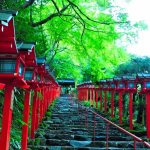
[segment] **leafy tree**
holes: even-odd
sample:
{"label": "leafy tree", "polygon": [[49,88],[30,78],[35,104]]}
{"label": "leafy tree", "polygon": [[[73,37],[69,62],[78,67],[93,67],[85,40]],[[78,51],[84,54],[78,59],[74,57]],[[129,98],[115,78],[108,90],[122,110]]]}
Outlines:
{"label": "leafy tree", "polygon": [[120,75],[131,74],[129,75],[140,73],[150,73],[150,58],[148,57],[142,57],[132,56],[129,62],[121,64],[122,65],[119,65],[116,71],[116,75],[122,76]]}
{"label": "leafy tree", "polygon": [[137,34],[137,29],[142,26],[144,28],[142,21],[140,24],[132,25],[128,19],[128,15],[119,7],[113,5],[110,0],[96,0],[98,1],[91,0],[85,1],[87,0],[56,0],[30,0],[26,1],[22,0],[19,1],[15,0],[8,0],[0,2],[1,8],[6,9],[14,9],[20,11],[15,21],[16,25],[16,33],[18,41],[33,41],[37,42],[36,49],[37,56],[44,56],[47,58],[47,62],[50,66],[52,72],[55,73],[56,78],[65,77],[63,78],[69,77],[77,79],[78,81],[87,80],[92,80],[94,81],[99,79],[113,76],[115,70],[118,65],[127,61],[128,61],[129,57],[124,47],[119,47],[116,42],[123,37],[126,36],[129,41],[133,41]]}

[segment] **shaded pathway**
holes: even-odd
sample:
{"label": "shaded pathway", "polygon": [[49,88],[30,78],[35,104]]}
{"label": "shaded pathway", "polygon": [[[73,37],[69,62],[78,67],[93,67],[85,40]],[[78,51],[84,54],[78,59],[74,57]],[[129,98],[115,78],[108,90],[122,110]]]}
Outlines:
{"label": "shaded pathway", "polygon": [[[93,116],[91,113],[88,117],[88,128],[85,128],[85,116],[83,115],[84,111],[82,110],[81,109],[79,114],[78,109],[78,105],[68,97],[61,97],[56,103],[56,104],[52,111],[52,115],[51,120],[48,116],[37,131],[35,140],[31,141],[30,142],[28,146],[30,149],[35,150],[65,150],[82,149],[95,150],[106,149],[106,129],[104,121],[96,118],[96,132],[95,141],[93,141],[93,127],[94,123],[93,120]],[[122,150],[124,149],[128,149],[132,150],[133,148],[133,143],[131,137],[128,137],[128,136],[121,133],[115,128],[110,126],[109,131],[109,149],[118,149]],[[143,148],[141,143],[137,143],[137,147],[142,147],[138,149],[143,150],[141,149],[145,150],[147,148]]]}

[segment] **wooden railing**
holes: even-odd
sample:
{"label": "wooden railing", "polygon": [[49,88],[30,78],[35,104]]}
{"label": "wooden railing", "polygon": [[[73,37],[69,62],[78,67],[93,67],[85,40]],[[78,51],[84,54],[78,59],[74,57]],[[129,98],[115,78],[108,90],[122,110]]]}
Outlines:
{"label": "wooden railing", "polygon": [[119,126],[105,118],[99,114],[88,108],[84,106],[79,102],[78,103],[78,109],[79,113],[82,112],[81,115],[83,116],[84,114],[85,118],[85,126],[87,129],[91,129],[92,128],[88,128],[88,116],[90,112],[93,116],[92,119],[93,117],[93,141],[95,141],[96,133],[97,135],[96,128],[96,117],[103,120],[105,123],[106,139],[106,149],[110,148],[109,147],[109,134],[111,131],[110,132],[109,127],[110,125],[114,127],[119,131],[125,134],[133,139],[132,142],[133,140],[133,145],[131,145],[135,148],[133,149],[136,150],[137,146],[136,143],[138,142],[143,143],[143,144],[146,148],[150,148],[150,143],[147,142],[138,137],[131,133]]}

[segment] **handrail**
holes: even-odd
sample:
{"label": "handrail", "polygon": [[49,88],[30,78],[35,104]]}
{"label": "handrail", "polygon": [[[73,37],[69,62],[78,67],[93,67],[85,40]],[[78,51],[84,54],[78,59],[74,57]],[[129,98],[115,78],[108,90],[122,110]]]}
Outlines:
{"label": "handrail", "polygon": [[103,117],[99,114],[98,114],[90,109],[82,105],[80,102],[76,102],[79,104],[83,107],[84,107],[84,110],[85,108],[87,112],[87,109],[89,113],[90,112],[97,116],[109,124],[115,127],[121,131],[122,132],[130,136],[134,139],[134,143],[136,140],[137,142],[141,142],[146,146],[149,148],[150,148],[150,144],[147,142],[143,140],[135,135],[131,133],[119,126],[107,119]]}

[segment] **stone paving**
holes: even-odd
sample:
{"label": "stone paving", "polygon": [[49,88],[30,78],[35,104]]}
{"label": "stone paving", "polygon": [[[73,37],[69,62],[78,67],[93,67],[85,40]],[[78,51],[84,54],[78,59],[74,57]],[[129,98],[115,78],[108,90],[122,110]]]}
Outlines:
{"label": "stone paving", "polygon": [[[106,149],[106,128],[105,124],[102,119],[96,118],[95,138],[94,135],[94,127],[93,114],[89,114],[88,117],[88,127],[85,127],[85,123],[86,119],[84,110],[80,109],[80,111],[79,112],[78,105],[75,101],[70,98],[66,97],[60,97],[56,102],[56,106],[52,109],[52,115],[50,115],[51,113],[48,113],[36,133],[36,137],[34,140],[30,141],[28,145],[28,149],[37,150],[82,150],[99,150]],[[130,150],[134,149],[133,146],[133,141],[130,136],[129,138],[128,136],[121,133],[115,128],[110,126],[109,129],[109,136],[108,149],[113,150]],[[142,150],[146,150],[142,144],[143,143],[137,143],[137,149]]]}

